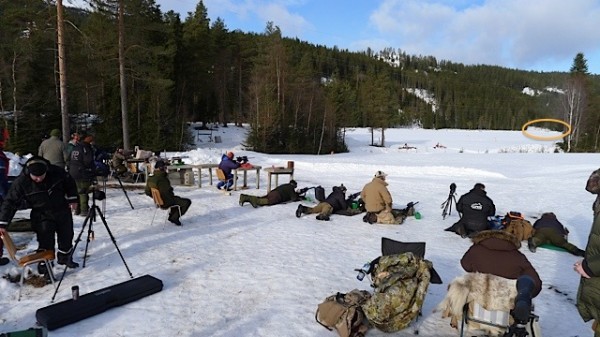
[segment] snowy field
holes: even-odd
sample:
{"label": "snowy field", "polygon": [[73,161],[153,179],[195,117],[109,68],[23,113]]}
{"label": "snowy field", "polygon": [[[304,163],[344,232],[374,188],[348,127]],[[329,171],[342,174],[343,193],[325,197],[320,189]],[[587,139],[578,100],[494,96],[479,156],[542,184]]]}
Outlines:
{"label": "snowy field", "polygon": [[[451,279],[463,274],[459,261],[471,242],[443,229],[460,219],[455,210],[443,221],[441,205],[448,197],[450,183],[457,183],[457,197],[469,191],[476,182],[483,182],[500,215],[510,211],[520,211],[532,222],[543,212],[552,211],[570,231],[569,241],[584,249],[592,220],[592,203],[595,197],[584,190],[585,184],[591,172],[600,166],[600,154],[554,154],[554,143],[531,140],[517,131],[491,131],[387,129],[385,147],[370,147],[370,133],[365,129],[346,130],[349,153],[320,155],[270,155],[246,151],[242,145],[247,129],[232,126],[217,130],[221,144],[198,138],[197,148],[186,153],[169,153],[170,156],[183,156],[186,163],[217,163],[225,151],[234,151],[236,156],[248,155],[251,163],[264,167],[285,166],[289,160],[295,162],[295,177],[300,187],[323,185],[328,193],[333,186],[343,183],[351,194],[360,191],[378,169],[386,172],[395,207],[402,208],[410,201],[420,201],[416,207],[423,219],[408,218],[402,225],[370,225],[363,222],[361,216],[349,217],[333,215],[330,222],[317,221],[314,216],[294,217],[298,203],[258,208],[238,206],[239,191],[227,197],[208,184],[207,172],[203,171],[202,188],[175,186],[176,194],[192,199],[192,207],[182,218],[183,227],[164,224],[165,211],[159,211],[156,220],[150,225],[155,211],[152,199],[142,194],[143,183],[127,193],[135,209],[130,207],[121,188],[108,188],[105,209],[106,220],[134,277],[149,274],[163,281],[164,289],[159,293],[50,332],[48,336],[103,336],[326,337],[338,336],[316,323],[314,317],[317,306],[327,295],[357,289],[371,290],[368,280],[358,281],[354,269],[379,256],[381,237],[403,241],[426,241],[426,258],[432,261],[445,284],[430,285],[418,328],[420,336],[442,337],[459,336],[433,309],[442,300]],[[563,252],[541,249],[534,253],[528,252],[525,241],[521,251],[529,258],[543,280],[543,291],[534,301],[544,337],[591,337],[590,324],[582,321],[574,305],[579,279],[572,266],[578,258]],[[91,241],[85,267],[68,271],[58,292],[55,303],[71,298],[71,286],[79,285],[81,295],[129,280],[129,275],[102,223],[94,222],[95,240]],[[35,311],[50,304],[54,290],[51,285],[41,288],[24,285],[22,300],[17,302],[18,285],[0,278],[0,332],[27,328],[35,325]],[[262,171],[258,190],[253,173],[248,175],[250,189],[243,192],[255,195],[266,195],[266,173]],[[15,240],[35,250],[37,243],[32,233],[14,233]],[[390,335],[372,328],[367,337],[398,336],[415,336],[410,328]],[[82,263],[86,242],[84,234],[73,259]],[[84,218],[75,216],[75,236],[80,233]],[[16,267],[0,266],[0,273],[16,272]],[[29,217],[28,211],[20,211],[16,217]],[[55,271],[60,277],[63,267],[56,267]],[[405,144],[416,149],[401,149]],[[283,175],[279,183],[288,181]],[[446,147],[433,148],[438,143]]]}

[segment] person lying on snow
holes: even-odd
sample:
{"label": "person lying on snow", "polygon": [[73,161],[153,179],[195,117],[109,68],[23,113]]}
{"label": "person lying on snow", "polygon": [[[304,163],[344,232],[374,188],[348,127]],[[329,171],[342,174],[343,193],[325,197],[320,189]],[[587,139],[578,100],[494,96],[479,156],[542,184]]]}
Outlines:
{"label": "person lying on snow", "polygon": [[536,248],[545,244],[551,244],[555,246],[563,248],[572,254],[581,257],[585,256],[585,251],[572,244],[567,241],[569,231],[557,219],[555,214],[551,212],[541,214],[541,218],[536,221],[533,226],[535,231],[533,237],[529,238],[528,243],[528,247],[531,252],[536,252]]}
{"label": "person lying on snow", "polygon": [[296,191],[297,186],[297,182],[292,179],[289,183],[281,185],[272,190],[266,195],[260,197],[245,194],[241,194],[239,198],[239,205],[242,206],[247,202],[251,204],[255,208],[262,206],[268,206],[301,200],[303,196],[308,190],[310,188],[304,188]]}
{"label": "person lying on snow", "polygon": [[330,220],[330,215],[338,211],[347,209],[346,199],[345,194],[347,190],[345,186],[342,184],[339,186],[334,186],[332,189],[332,193],[328,195],[326,199],[318,204],[314,207],[308,207],[301,205],[299,205],[296,211],[296,217],[300,218],[304,214],[313,214],[318,213],[315,219],[326,221]]}

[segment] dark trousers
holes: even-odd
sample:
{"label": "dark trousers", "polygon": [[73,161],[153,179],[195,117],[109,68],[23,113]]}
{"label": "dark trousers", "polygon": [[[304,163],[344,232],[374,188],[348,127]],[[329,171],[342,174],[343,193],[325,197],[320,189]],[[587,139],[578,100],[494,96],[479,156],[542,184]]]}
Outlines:
{"label": "dark trousers", "polygon": [[532,240],[536,248],[537,247],[546,244],[551,244],[555,246],[563,248],[573,254],[576,254],[579,248],[568,242],[563,235],[557,233],[554,229],[550,228],[540,228],[535,231],[535,234]]}
{"label": "dark trousers", "polygon": [[[179,205],[181,209],[181,215],[184,215],[187,211],[191,205],[191,200],[186,198],[183,198],[176,196],[174,197],[175,201],[173,204],[168,206]],[[175,220],[179,219],[180,215],[178,210],[176,208],[172,208],[170,211],[169,217],[169,221]]]}
{"label": "dark trousers", "polygon": [[51,250],[55,250],[55,235],[57,238],[58,246],[58,250],[64,253],[68,253],[71,249],[74,235],[72,219],[70,213],[58,217],[54,220],[45,219],[40,221],[34,221],[32,218],[32,226],[36,234],[38,242],[38,249]]}

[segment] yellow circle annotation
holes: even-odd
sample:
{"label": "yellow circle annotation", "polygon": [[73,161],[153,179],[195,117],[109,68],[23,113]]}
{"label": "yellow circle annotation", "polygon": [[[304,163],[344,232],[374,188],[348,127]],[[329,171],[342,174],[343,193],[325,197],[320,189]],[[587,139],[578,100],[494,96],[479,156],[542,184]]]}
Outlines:
{"label": "yellow circle annotation", "polygon": [[[527,137],[535,140],[548,141],[558,140],[563,138],[567,136],[571,133],[571,125],[563,120],[555,119],[534,119],[536,120],[529,121],[522,126],[522,131],[523,135]],[[561,124],[565,126],[567,130],[559,135],[555,136],[538,136],[528,133],[526,129],[529,126],[536,123],[540,123],[543,122],[548,122]]]}

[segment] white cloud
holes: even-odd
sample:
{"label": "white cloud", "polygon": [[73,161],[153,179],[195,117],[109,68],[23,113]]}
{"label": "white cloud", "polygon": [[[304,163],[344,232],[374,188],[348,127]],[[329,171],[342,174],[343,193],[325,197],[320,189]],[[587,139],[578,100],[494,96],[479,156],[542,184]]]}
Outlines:
{"label": "white cloud", "polygon": [[489,0],[476,5],[466,6],[463,2],[457,6],[451,2],[410,0],[385,0],[370,16],[371,23],[390,43],[389,47],[399,48],[411,54],[434,55],[440,59],[445,59],[472,64],[496,64],[510,67],[529,68],[551,60],[572,59],[579,51],[587,55],[599,51],[600,30],[597,29],[597,19],[600,15],[600,2],[589,0],[577,0],[566,2],[559,0],[538,0],[526,2],[515,0]]}

